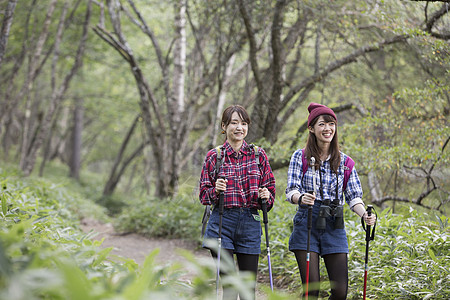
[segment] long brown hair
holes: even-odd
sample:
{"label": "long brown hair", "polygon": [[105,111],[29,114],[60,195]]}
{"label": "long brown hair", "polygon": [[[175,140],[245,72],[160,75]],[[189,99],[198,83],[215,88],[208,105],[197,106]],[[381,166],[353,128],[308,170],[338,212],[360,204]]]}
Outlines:
{"label": "long brown hair", "polygon": [[229,125],[232,119],[232,113],[237,112],[240,118],[244,121],[249,125],[251,122],[250,118],[245,108],[240,105],[233,105],[228,107],[223,111],[221,124],[225,125],[225,127]]}
{"label": "long brown hair", "polygon": [[[340,156],[340,152],[338,140],[338,135],[337,120],[330,115],[322,115],[325,122],[335,122],[336,126],[334,136],[330,144],[330,165],[332,170],[337,174],[340,163],[341,158]],[[314,133],[310,132],[309,133],[305,149],[305,155],[308,162],[309,162],[312,155],[315,159],[316,163],[316,167],[319,167],[320,163],[320,157],[321,151],[319,147],[317,142],[317,138]],[[317,116],[310,124],[310,126],[313,127],[321,116]]]}

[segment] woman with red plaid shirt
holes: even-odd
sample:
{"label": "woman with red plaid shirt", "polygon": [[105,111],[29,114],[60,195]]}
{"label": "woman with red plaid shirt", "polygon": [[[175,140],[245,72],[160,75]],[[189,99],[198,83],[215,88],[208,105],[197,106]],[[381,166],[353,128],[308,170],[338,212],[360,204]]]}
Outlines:
{"label": "woman with red plaid shirt", "polygon": [[[208,152],[203,165],[200,181],[200,202],[204,205],[217,205],[220,191],[224,191],[224,210],[222,223],[221,248],[231,257],[236,254],[239,271],[251,271],[256,277],[260,250],[262,230],[258,210],[262,207],[257,198],[267,199],[268,209],[273,206],[275,195],[275,179],[265,152],[261,147],[256,148],[246,143],[245,139],[250,121],[249,115],[243,107],[238,105],[233,105],[224,110],[221,125],[226,138],[221,150],[223,161],[216,177],[215,166],[218,160],[218,152],[212,149]],[[210,249],[212,256],[217,257],[216,246],[209,247],[212,242],[216,243],[219,235],[219,216],[218,207],[214,207],[205,232],[203,247]],[[224,292],[224,299],[237,299],[237,293],[225,287]],[[257,283],[255,279],[253,289]],[[260,155],[255,155],[257,150]],[[242,294],[239,299],[244,299]],[[259,164],[255,159],[259,158]]]}

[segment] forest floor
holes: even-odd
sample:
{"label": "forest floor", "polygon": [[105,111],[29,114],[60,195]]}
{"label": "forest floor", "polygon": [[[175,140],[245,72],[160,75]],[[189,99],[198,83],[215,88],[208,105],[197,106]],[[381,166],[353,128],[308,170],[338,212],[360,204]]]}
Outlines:
{"label": "forest floor", "polygon": [[[81,221],[81,227],[83,231],[87,233],[91,232],[94,239],[99,240],[104,239],[101,247],[106,248],[113,247],[112,254],[127,258],[133,259],[137,264],[142,265],[147,255],[154,250],[159,248],[160,250],[155,260],[159,265],[164,266],[170,265],[177,262],[186,267],[186,274],[179,279],[189,281],[195,276],[195,271],[189,269],[189,264],[186,263],[186,258],[178,253],[180,249],[187,250],[191,252],[197,257],[199,262],[205,261],[206,262],[212,259],[208,251],[203,249],[199,249],[197,243],[179,239],[170,239],[148,238],[133,233],[127,234],[121,234],[116,232],[110,223],[105,224],[93,219],[86,218]],[[259,282],[257,285],[256,300],[263,300],[268,298],[259,288]]]}

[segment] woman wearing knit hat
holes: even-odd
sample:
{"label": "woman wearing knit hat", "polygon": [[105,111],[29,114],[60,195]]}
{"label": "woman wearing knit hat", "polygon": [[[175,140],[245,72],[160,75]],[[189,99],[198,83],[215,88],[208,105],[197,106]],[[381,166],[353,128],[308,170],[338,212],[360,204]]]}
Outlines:
{"label": "woman wearing knit hat", "polygon": [[[320,270],[319,265],[319,256],[323,257],[331,285],[331,295],[329,299],[346,299],[348,286],[348,265],[347,261],[348,245],[343,219],[343,206],[345,202],[349,205],[350,209],[363,218],[367,225],[374,225],[376,218],[374,214],[370,216],[366,213],[365,206],[362,200],[363,192],[357,172],[350,157],[339,150],[337,130],[337,119],[333,110],[324,105],[312,102],[308,107],[309,114],[307,123],[309,134],[305,149],[299,149],[294,152],[290,161],[286,191],[287,201],[299,206],[293,221],[293,230],[289,242],[289,250],[294,252],[299,268],[303,284],[310,287],[304,295],[310,295],[317,298],[319,293]],[[312,205],[312,227],[308,228],[308,209]]]}

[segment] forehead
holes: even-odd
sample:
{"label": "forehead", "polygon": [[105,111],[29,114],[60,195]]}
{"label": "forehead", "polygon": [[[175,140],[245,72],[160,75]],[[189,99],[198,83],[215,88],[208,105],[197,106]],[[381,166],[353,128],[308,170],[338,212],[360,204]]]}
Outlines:
{"label": "forehead", "polygon": [[242,119],[238,112],[233,112],[231,116],[231,120],[242,121]]}
{"label": "forehead", "polygon": [[327,114],[326,118],[327,117],[326,119],[324,115],[322,115],[317,119],[317,123],[322,122],[329,123],[333,123],[335,122],[334,119],[329,117]]}

